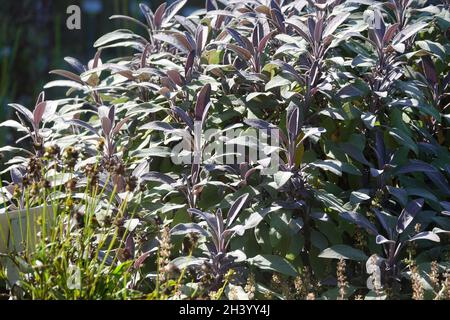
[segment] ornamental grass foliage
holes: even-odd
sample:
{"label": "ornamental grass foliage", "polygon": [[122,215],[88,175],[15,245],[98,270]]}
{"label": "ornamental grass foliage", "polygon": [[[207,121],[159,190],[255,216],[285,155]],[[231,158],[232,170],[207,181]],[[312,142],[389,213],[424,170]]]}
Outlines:
{"label": "ornamental grass foliage", "polygon": [[[4,173],[11,177],[2,183],[2,216],[18,210],[28,217],[32,207],[42,209],[34,224],[24,220],[28,230],[20,248],[1,253],[0,290],[4,298],[81,299],[450,299],[450,148],[450,5],[449,1],[399,0],[380,1],[364,0],[288,0],[206,1],[205,7],[185,17],[180,14],[187,1],[179,0],[153,10],[141,3],[142,17],[111,16],[137,24],[141,32],[119,29],[104,35],[95,42],[96,55],[86,63],[67,56],[67,70],[53,70],[46,91],[58,86],[68,89],[64,98],[48,101],[43,91],[34,106],[10,105],[16,116],[0,125],[21,132],[29,148],[2,146]],[[104,52],[121,46],[128,55],[102,62]],[[30,230],[36,246],[24,246]],[[2,235],[2,241],[11,241],[13,234]]]}

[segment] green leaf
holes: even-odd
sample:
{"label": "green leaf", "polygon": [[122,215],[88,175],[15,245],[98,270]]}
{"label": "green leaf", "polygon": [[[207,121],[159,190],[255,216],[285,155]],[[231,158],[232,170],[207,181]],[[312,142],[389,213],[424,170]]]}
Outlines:
{"label": "green leaf", "polygon": [[274,77],[266,84],[265,89],[266,90],[271,90],[271,89],[287,85],[288,85],[292,82],[290,80],[279,75],[278,75]]}
{"label": "green leaf", "polygon": [[125,40],[138,38],[141,37],[135,34],[131,31],[126,29],[120,29],[106,34],[101,37],[94,43],[94,47],[99,47],[117,40]]}
{"label": "green leaf", "polygon": [[343,259],[359,261],[367,261],[368,257],[365,253],[360,250],[351,247],[346,245],[336,245],[322,251],[319,255],[319,257],[323,258],[334,259]]}
{"label": "green leaf", "polygon": [[278,272],[286,275],[295,277],[299,274],[294,267],[285,259],[279,256],[273,255],[258,255],[254,257],[247,260],[249,263],[263,270],[268,270]]}
{"label": "green leaf", "polygon": [[285,185],[289,180],[291,178],[292,174],[291,172],[284,171],[280,171],[274,174],[274,180],[276,188],[278,189]]}
{"label": "green leaf", "polygon": [[401,130],[397,128],[392,128],[388,134],[395,138],[400,145],[405,146],[411,150],[417,155],[418,155],[418,147],[417,145],[410,136]]}

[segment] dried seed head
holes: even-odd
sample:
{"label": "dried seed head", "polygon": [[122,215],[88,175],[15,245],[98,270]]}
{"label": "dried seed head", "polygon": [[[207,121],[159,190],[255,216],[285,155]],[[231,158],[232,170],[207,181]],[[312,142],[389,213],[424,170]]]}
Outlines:
{"label": "dried seed head", "polygon": [[439,266],[437,262],[438,261],[432,261],[431,265],[430,276],[429,274],[430,281],[434,291],[437,292],[439,291]]}
{"label": "dried seed head", "polygon": [[338,299],[341,300],[345,299],[346,291],[348,284],[346,274],[346,264],[344,259],[340,259],[340,260],[337,265],[337,270],[336,272],[338,285],[339,291],[339,295]]}
{"label": "dried seed head", "polygon": [[159,258],[158,262],[159,268],[159,279],[162,283],[163,282],[168,279],[167,278],[165,274],[165,267],[169,264],[170,260],[171,250],[172,247],[170,235],[170,231],[169,226],[166,225],[162,230],[161,235],[159,251]]}
{"label": "dried seed head", "polygon": [[421,224],[420,223],[416,223],[414,229],[416,233],[419,233],[421,229]]}
{"label": "dried seed head", "polygon": [[255,275],[252,273],[250,273],[245,286],[244,289],[248,296],[250,300],[253,300],[255,296],[256,288],[256,284]]}
{"label": "dried seed head", "polygon": [[416,265],[413,265],[409,268],[411,268],[411,281],[413,294],[412,295],[412,299],[417,300],[423,300],[424,296],[424,290],[421,282],[419,273],[418,269]]}
{"label": "dried seed head", "polygon": [[57,159],[59,155],[61,150],[60,149],[58,145],[50,145],[45,148],[44,157],[48,159]]}

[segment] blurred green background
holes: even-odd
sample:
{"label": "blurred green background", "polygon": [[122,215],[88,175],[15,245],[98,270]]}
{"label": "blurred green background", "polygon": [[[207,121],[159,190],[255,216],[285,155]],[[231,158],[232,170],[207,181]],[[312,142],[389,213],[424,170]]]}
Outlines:
{"label": "blurred green background", "polygon": [[[139,3],[146,3],[154,10],[164,1],[154,0],[50,0],[0,0],[0,122],[12,117],[12,112],[7,104],[12,102],[19,103],[29,108],[33,107],[37,96],[45,83],[58,77],[47,73],[53,69],[70,69],[63,59],[67,56],[75,57],[85,64],[95,55],[93,44],[101,35],[119,28],[127,28],[142,33],[143,29],[138,29],[132,24],[122,20],[108,20],[112,14],[123,14],[133,16],[145,22],[139,8]],[[66,21],[69,16],[66,12],[69,5],[78,5],[81,9],[81,30],[69,30],[66,26]],[[0,129],[0,147],[8,144],[13,145],[16,138],[13,132],[5,129]],[[197,8],[204,6],[204,0],[189,0],[182,14],[185,15]],[[65,92],[52,89],[45,93],[48,99],[62,98]],[[109,48],[104,56],[104,60],[121,53]]]}

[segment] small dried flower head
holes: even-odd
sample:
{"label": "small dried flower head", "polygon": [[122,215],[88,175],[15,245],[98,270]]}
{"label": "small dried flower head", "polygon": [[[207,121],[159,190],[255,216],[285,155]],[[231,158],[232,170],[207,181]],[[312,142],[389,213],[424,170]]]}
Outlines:
{"label": "small dried flower head", "polygon": [[45,148],[44,157],[48,159],[54,159],[58,157],[60,153],[61,150],[60,150],[59,146],[55,144],[56,145],[52,145],[48,146]]}
{"label": "small dried flower head", "polygon": [[114,169],[114,173],[118,175],[123,175],[121,176],[125,175],[125,167],[123,163],[122,163],[119,162],[115,164]]}
{"label": "small dried flower head", "polygon": [[65,201],[65,209],[66,211],[70,211],[73,207],[74,206],[74,202],[72,198],[73,197],[67,197]]}
{"label": "small dried flower head", "polygon": [[416,233],[419,233],[421,229],[421,224],[420,223],[416,223],[414,229]]}
{"label": "small dried flower head", "polygon": [[46,179],[42,179],[39,184],[42,189],[50,189],[51,187],[51,183],[50,181]]}
{"label": "small dried flower head", "polygon": [[97,145],[96,149],[97,147],[97,151],[102,152],[104,148],[105,144],[105,142],[104,138],[100,138],[98,141]]}
{"label": "small dried flower head", "polygon": [[338,285],[339,291],[339,295],[338,299],[342,300],[345,298],[346,292],[348,285],[346,274],[346,264],[344,259],[340,259],[337,265],[337,272],[336,270]]}
{"label": "small dried flower head", "polygon": [[209,298],[212,300],[216,300],[217,298],[217,292],[215,291],[210,291],[208,294]]}
{"label": "small dried flower head", "polygon": [[67,192],[72,192],[76,189],[77,181],[75,178],[71,178],[73,179],[69,179],[65,184],[65,187]]}
{"label": "small dried flower head", "polygon": [[256,288],[256,284],[255,275],[252,273],[250,273],[246,284],[244,288],[244,290],[247,294],[250,300],[253,300],[255,296]]}
{"label": "small dried flower head", "polygon": [[440,288],[439,281],[439,266],[437,262],[438,261],[432,261],[431,266],[429,278],[434,291],[437,292],[439,291],[439,286]]}
{"label": "small dried flower head", "polygon": [[131,176],[126,178],[126,191],[127,191],[131,192],[135,190],[137,186],[137,178],[133,176]]}
{"label": "small dried flower head", "polygon": [[14,187],[13,194],[13,198],[18,199],[21,197],[22,193],[21,187],[17,184],[15,184]]}
{"label": "small dried flower head", "polygon": [[29,159],[27,167],[27,173],[31,176],[37,177],[41,175],[40,174],[42,166],[41,162],[38,158],[34,157],[33,157]]}
{"label": "small dried flower head", "polygon": [[30,195],[34,196],[38,196],[40,191],[40,187],[38,183],[34,182],[33,182],[30,189]]}
{"label": "small dried flower head", "polygon": [[237,288],[234,286],[230,288],[229,295],[229,299],[232,300],[239,300],[238,291],[237,293]]}
{"label": "small dried flower head", "polygon": [[271,282],[272,288],[276,290],[280,290],[281,289],[281,285],[282,281],[280,275],[276,273],[273,273],[272,276]]}
{"label": "small dried flower head", "polygon": [[421,281],[419,273],[417,266],[413,264],[410,268],[411,268],[411,279],[413,295],[412,294],[412,299],[417,300],[423,300],[424,296],[424,290]]}
{"label": "small dried flower head", "polygon": [[70,168],[68,169],[72,169],[74,168],[79,157],[79,151],[74,148],[73,146],[69,146],[64,150],[63,157],[64,164]]}
{"label": "small dried flower head", "polygon": [[165,267],[169,264],[170,260],[171,250],[172,247],[170,235],[170,231],[169,226],[166,225],[162,230],[161,235],[159,250],[159,262],[158,260],[159,268],[159,280],[162,282],[166,280],[167,279],[164,270],[165,272]]}

